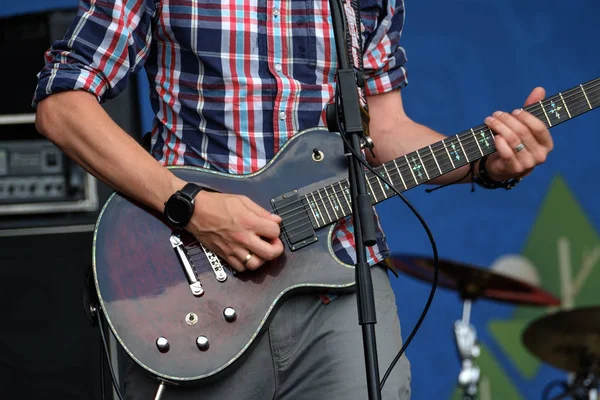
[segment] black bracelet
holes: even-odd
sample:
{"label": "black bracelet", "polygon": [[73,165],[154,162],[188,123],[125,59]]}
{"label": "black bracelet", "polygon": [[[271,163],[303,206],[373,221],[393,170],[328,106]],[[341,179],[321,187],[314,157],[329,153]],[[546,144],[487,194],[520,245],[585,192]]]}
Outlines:
{"label": "black bracelet", "polygon": [[488,156],[487,154],[480,160],[479,165],[478,173],[473,173],[473,181],[482,187],[489,189],[505,188],[506,190],[510,190],[519,183],[522,179],[522,177],[517,178],[513,178],[500,182],[497,181],[491,178],[488,173],[486,167],[486,163]]}

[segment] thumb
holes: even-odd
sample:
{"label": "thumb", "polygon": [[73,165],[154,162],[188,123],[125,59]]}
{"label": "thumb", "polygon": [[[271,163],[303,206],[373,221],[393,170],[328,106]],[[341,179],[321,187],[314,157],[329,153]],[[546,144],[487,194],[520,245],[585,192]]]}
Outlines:
{"label": "thumb", "polygon": [[525,106],[538,102],[544,99],[546,94],[546,92],[544,88],[540,87],[537,87],[532,90],[527,99],[525,102]]}

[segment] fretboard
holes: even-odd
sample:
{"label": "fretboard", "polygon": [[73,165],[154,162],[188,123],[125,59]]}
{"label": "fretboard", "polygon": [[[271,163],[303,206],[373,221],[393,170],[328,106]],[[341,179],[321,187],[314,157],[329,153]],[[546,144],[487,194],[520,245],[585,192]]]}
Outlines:
{"label": "fretboard", "polygon": [[[389,181],[398,191],[403,192],[468,164],[496,151],[494,144],[494,134],[487,126],[482,124],[433,144],[405,155],[379,166],[375,170]],[[523,109],[542,121],[550,128],[600,106],[600,78],[598,78],[557,94],[537,103],[528,106]],[[326,226],[352,213],[349,183],[347,178],[331,185],[326,186],[304,196],[303,203],[315,228]],[[368,170],[366,174],[368,190],[374,205],[395,195],[394,191],[380,179]]]}

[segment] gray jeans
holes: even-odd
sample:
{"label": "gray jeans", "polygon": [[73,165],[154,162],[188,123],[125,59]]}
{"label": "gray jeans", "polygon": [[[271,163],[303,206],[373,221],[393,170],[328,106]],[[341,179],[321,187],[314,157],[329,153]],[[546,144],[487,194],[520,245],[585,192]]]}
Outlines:
{"label": "gray jeans", "polygon": [[[166,386],[161,400],[205,400],[209,399],[262,400],[366,400],[368,396],[366,391],[365,368],[361,329],[357,321],[356,295],[352,294],[341,295],[327,305],[318,296],[307,294],[292,297],[285,301],[271,321],[268,330],[259,336],[257,345],[250,353],[241,366],[230,375],[217,382],[197,387]],[[380,374],[381,378],[401,346],[400,328],[394,294],[391,288],[387,272],[383,267],[375,266],[372,270],[377,316],[376,333]],[[132,365],[125,379],[125,400],[153,400],[159,384],[137,365]],[[410,398],[410,364],[404,355],[398,362],[384,385],[382,396],[384,400],[406,400]]]}

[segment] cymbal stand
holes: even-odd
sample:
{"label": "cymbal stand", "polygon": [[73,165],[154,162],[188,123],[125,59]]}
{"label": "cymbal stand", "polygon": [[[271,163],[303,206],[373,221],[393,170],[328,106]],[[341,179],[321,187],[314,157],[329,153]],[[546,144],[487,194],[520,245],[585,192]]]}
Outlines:
{"label": "cymbal stand", "polygon": [[599,400],[599,394],[600,378],[590,370],[578,373],[571,383],[564,385],[566,388],[565,392],[552,398],[551,400],[571,399],[578,400]]}
{"label": "cymbal stand", "polygon": [[476,363],[476,359],[480,354],[480,348],[478,344],[475,327],[470,323],[470,319],[472,299],[463,299],[463,312],[462,319],[454,322],[454,330],[457,348],[462,363],[462,367],[458,377],[458,382],[463,391],[463,400],[472,400],[476,399],[480,377],[480,369]]}

